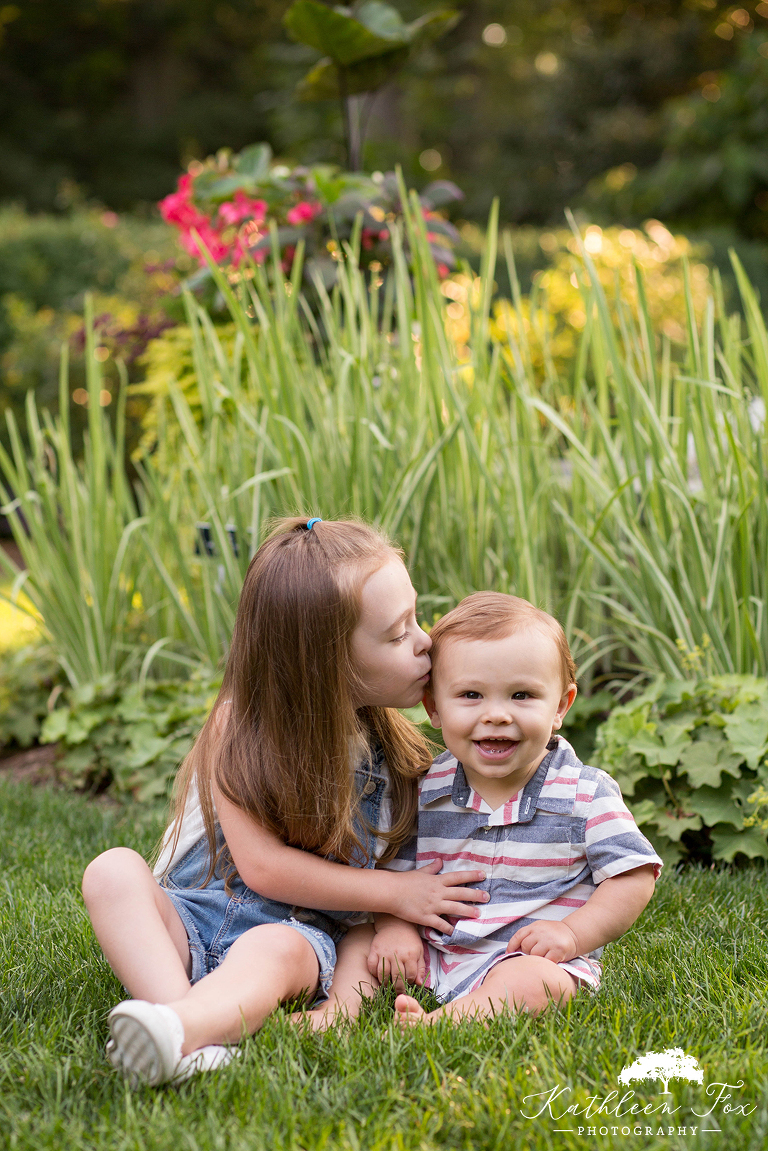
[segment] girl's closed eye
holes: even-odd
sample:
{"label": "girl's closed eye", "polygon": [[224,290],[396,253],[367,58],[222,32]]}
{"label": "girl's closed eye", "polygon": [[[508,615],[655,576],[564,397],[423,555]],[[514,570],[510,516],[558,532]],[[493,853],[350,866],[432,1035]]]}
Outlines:
{"label": "girl's closed eye", "polygon": [[410,633],[406,630],[403,634],[394,638],[391,642],[398,644],[403,643]]}

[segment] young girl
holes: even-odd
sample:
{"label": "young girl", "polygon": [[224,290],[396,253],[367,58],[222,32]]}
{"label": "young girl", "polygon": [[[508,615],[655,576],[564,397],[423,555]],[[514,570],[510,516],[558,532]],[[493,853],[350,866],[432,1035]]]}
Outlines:
{"label": "young girl", "polygon": [[[416,781],[431,759],[420,734],[394,709],[417,704],[428,680],[430,639],[415,622],[415,593],[399,554],[382,536],[361,523],[292,519],[282,521],[254,557],[245,578],[222,689],[213,711],[179,774],[174,815],[154,874],[140,855],[124,847],[109,850],[88,865],[82,891],[100,945],[113,970],[133,997],[111,1011],[108,1057],[135,1084],[179,1080],[227,1061],[232,1056],[225,1046],[256,1030],[278,1005],[301,995],[326,995],[334,973],[336,947],[354,913],[379,911],[448,931],[446,917],[478,914],[466,902],[485,902],[486,893],[461,886],[484,879],[478,870],[436,875],[438,865],[407,873],[372,870],[375,858],[392,859],[411,830],[416,811]],[[359,946],[347,946],[337,985],[372,984],[365,964],[372,928],[361,927]]]}

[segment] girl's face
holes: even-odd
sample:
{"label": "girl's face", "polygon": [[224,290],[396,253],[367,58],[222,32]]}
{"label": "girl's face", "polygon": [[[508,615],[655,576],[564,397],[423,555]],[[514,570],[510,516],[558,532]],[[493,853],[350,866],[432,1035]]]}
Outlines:
{"label": "girl's face", "polygon": [[429,679],[431,663],[428,654],[432,640],[418,625],[415,614],[416,594],[404,564],[395,556],[370,576],[363,585],[361,616],[352,636],[352,653],[363,687],[356,706],[411,707],[419,703]]}

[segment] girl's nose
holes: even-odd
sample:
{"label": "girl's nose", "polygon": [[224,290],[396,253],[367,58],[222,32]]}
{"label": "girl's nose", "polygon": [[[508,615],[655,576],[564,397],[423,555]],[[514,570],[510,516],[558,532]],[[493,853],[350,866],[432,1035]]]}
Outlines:
{"label": "girl's nose", "polygon": [[415,649],[417,654],[423,654],[429,651],[432,646],[432,641],[430,635],[426,632],[417,624],[415,640]]}

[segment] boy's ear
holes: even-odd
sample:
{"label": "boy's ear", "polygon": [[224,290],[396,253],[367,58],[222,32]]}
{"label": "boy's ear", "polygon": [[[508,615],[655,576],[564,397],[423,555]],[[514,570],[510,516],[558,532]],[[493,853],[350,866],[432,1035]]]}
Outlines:
{"label": "boy's ear", "polygon": [[441,721],[436,706],[433,694],[431,688],[427,688],[422,699],[423,705],[429,716],[432,727],[438,730],[441,726]]}
{"label": "boy's ear", "polygon": [[572,705],[577,695],[577,684],[571,683],[561,697],[554,719],[553,726],[553,732],[559,729],[562,725],[563,719]]}

